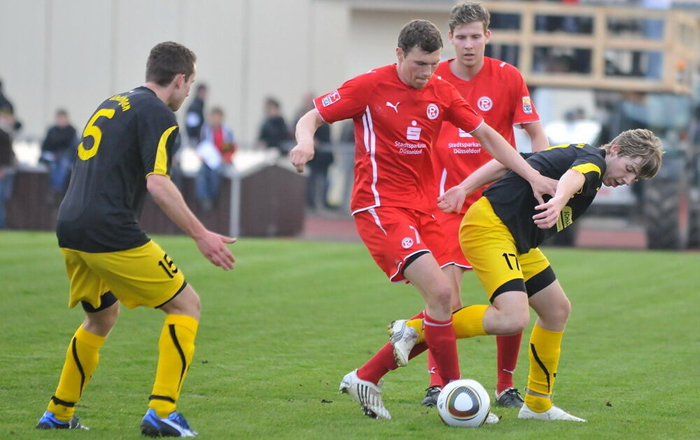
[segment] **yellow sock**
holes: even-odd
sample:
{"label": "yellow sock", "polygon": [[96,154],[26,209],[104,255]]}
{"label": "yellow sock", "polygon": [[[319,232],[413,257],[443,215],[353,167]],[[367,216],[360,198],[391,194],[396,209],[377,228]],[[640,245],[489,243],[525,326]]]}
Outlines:
{"label": "yellow sock", "polygon": [[[453,313],[453,325],[456,339],[470,338],[476,336],[486,335],[483,326],[483,317],[489,305],[473,305],[460,309]],[[407,325],[415,329],[418,334],[416,344],[424,342],[423,319],[415,319],[407,322]]]}
{"label": "yellow sock", "polygon": [[528,381],[527,387],[528,391],[525,397],[525,402],[530,409],[536,412],[543,412],[548,410],[552,407],[551,396],[553,392],[557,369],[561,351],[561,343],[563,336],[563,332],[558,332],[546,330],[535,324],[530,338],[529,359],[530,363]]}
{"label": "yellow sock", "polygon": [[74,335],[67,350],[66,358],[56,392],[49,402],[47,409],[55,414],[58,420],[66,422],[73,417],[75,410],[75,405],[79,400],[99,362],[99,349],[107,338],[90,333],[81,326]]}
{"label": "yellow sock", "polygon": [[488,305],[472,305],[460,309],[453,313],[453,324],[456,338],[458,339],[469,338],[477,336],[482,336],[487,334],[484,330],[483,321]]}
{"label": "yellow sock", "polygon": [[183,315],[168,315],[165,320],[159,342],[159,357],[155,381],[149,402],[149,408],[154,409],[159,418],[165,418],[176,409],[176,403],[194,354],[195,346],[195,339],[198,327],[198,321],[194,318]]}

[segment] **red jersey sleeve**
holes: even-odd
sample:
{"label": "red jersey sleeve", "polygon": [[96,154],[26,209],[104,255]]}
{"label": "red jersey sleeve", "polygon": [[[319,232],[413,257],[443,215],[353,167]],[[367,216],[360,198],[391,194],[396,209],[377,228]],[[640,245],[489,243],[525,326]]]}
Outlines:
{"label": "red jersey sleeve", "polygon": [[451,122],[452,124],[466,132],[470,133],[477,129],[484,121],[482,117],[475,112],[465,99],[461,96],[456,88],[448,83],[444,83],[450,86],[446,88],[447,92],[445,97],[446,101],[445,104],[446,108],[444,120]]}
{"label": "red jersey sleeve", "polygon": [[324,121],[328,123],[332,123],[337,121],[354,118],[364,112],[368,102],[368,97],[371,92],[371,83],[367,77],[373,75],[373,72],[369,72],[346,81],[341,87],[329,93],[319,96],[314,100],[314,104],[317,110]]}
{"label": "red jersey sleeve", "polygon": [[508,67],[511,71],[509,74],[509,80],[513,95],[514,111],[513,116],[512,125],[535,122],[539,121],[540,118],[531,99],[529,91],[524,79],[520,73],[515,67],[508,65]]}

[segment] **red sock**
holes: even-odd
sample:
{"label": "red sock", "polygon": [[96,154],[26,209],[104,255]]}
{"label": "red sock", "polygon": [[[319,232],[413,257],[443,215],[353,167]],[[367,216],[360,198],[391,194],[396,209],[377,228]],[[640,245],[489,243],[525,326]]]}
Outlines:
{"label": "red sock", "polygon": [[388,372],[398,368],[393,355],[393,346],[389,343],[387,343],[369,360],[361,367],[358,369],[357,374],[360,379],[369,381],[375,384],[378,384],[379,380]]}
{"label": "red sock", "polygon": [[439,321],[432,318],[425,314],[424,321],[424,328],[425,340],[433,356],[443,383],[447,383],[460,378],[459,360],[458,358],[455,335],[451,317],[446,321]]}
{"label": "red sock", "polygon": [[513,374],[516,368],[521,344],[522,333],[509,336],[496,336],[497,348],[497,384],[496,389],[497,393],[502,393],[505,389],[513,387]]}
{"label": "red sock", "polygon": [[443,382],[437,367],[437,365],[433,355],[431,351],[428,351],[427,360],[429,377],[430,379],[429,383],[429,387],[438,386],[442,388],[445,384]]}
{"label": "red sock", "polygon": [[[358,369],[357,374],[360,379],[369,381],[375,384],[377,384],[382,377],[390,371],[394,370],[398,367],[395,361],[393,353],[393,347],[390,343],[386,343],[370,360],[368,360],[364,365]],[[410,319],[416,319],[423,318],[424,314],[425,313],[421,312]],[[423,351],[417,351],[415,355],[413,354],[419,346],[416,346],[411,353],[414,356],[421,353]]]}

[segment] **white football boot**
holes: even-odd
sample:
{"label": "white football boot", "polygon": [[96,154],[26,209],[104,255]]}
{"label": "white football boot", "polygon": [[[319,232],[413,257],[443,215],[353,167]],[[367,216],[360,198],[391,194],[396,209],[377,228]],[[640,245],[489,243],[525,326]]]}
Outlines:
{"label": "white football boot", "polygon": [[387,328],[389,335],[390,342],[393,347],[393,352],[396,363],[400,367],[406,366],[408,364],[410,352],[416,344],[418,334],[415,329],[407,325],[406,326],[407,320],[395,320]]}
{"label": "white football boot", "polygon": [[485,424],[496,424],[500,422],[501,419],[502,418],[491,412],[489,412],[484,423]]}
{"label": "white football boot", "polygon": [[391,419],[391,415],[384,406],[381,396],[381,387],[369,381],[361,380],[357,375],[357,369],[344,376],[340,384],[339,391],[342,393],[350,394],[356,402],[360,404],[360,407],[366,416],[377,419]]}
{"label": "white football boot", "polygon": [[523,404],[518,414],[518,418],[523,419],[531,419],[547,421],[563,421],[584,422],[588,421],[570,414],[558,407],[552,406],[549,410],[542,412],[535,412],[530,409],[527,404]]}

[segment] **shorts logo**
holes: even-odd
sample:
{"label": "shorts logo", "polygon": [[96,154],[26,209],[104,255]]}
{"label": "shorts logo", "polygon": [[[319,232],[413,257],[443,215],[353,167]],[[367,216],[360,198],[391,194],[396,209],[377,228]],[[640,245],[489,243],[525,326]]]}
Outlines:
{"label": "shorts logo", "polygon": [[323,107],[327,107],[332,104],[340,100],[341,99],[341,95],[339,93],[337,89],[326,96],[322,99],[322,103]]}
{"label": "shorts logo", "polygon": [[523,112],[526,114],[532,114],[533,110],[532,109],[532,105],[531,100],[529,96],[524,96],[522,99]]}
{"label": "shorts logo", "polygon": [[412,238],[408,237],[407,237],[402,240],[401,244],[404,249],[407,249],[413,246],[414,242]]}
{"label": "shorts logo", "polygon": [[428,105],[427,110],[427,115],[429,119],[434,120],[438,118],[439,114],[440,113],[439,108],[436,104],[432,103]]}
{"label": "shorts logo", "polygon": [[487,111],[491,110],[493,106],[493,102],[490,97],[484,96],[482,97],[481,97],[477,100],[477,104],[478,108],[482,111]]}
{"label": "shorts logo", "polygon": [[407,132],[406,136],[407,140],[420,140],[421,131],[421,127],[416,127],[417,123],[416,121],[412,121],[412,125],[411,127],[407,127]]}

